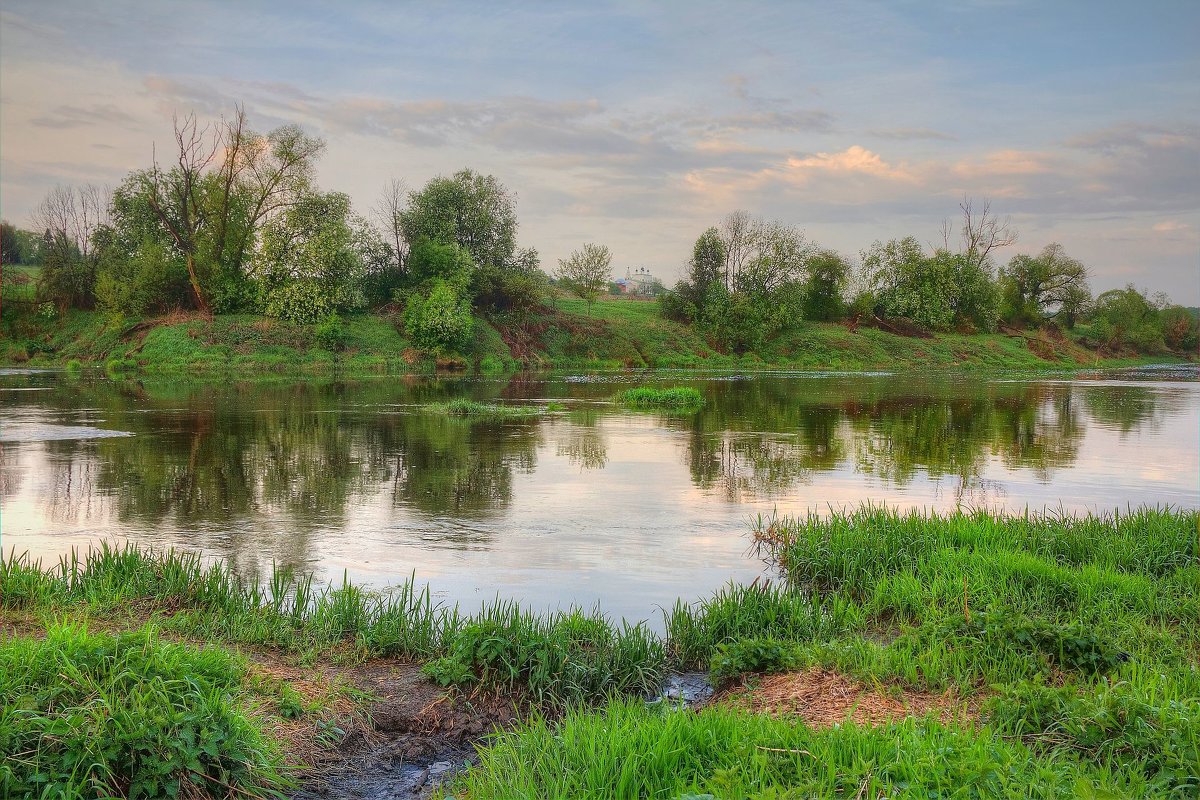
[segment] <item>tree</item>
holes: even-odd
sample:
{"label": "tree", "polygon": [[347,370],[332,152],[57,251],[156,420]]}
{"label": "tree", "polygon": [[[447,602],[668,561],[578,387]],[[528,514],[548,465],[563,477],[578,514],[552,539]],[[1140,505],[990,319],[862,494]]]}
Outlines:
{"label": "tree", "polygon": [[197,308],[209,313],[215,300],[222,308],[231,308],[246,300],[244,267],[252,253],[259,226],[287,208],[308,189],[315,161],[325,146],[322,140],[309,137],[297,126],[282,126],[263,136],[247,129],[244,109],[238,106],[232,119],[201,127],[193,114],[174,119],[175,165],[168,169],[161,168],[156,159],[152,169],[138,174],[153,210],[184,259]]}
{"label": "tree", "polygon": [[449,177],[433,178],[420,191],[412,194],[407,208],[400,213],[400,225],[405,241],[411,244],[421,239],[456,244],[466,249],[479,265],[503,269],[516,268],[516,237],[517,223],[514,200],[505,188],[495,177],[464,169]]}
{"label": "tree", "polygon": [[15,226],[3,220],[0,224],[0,263],[7,265],[22,264],[25,256]]}
{"label": "tree", "polygon": [[[990,202],[985,200],[981,208],[977,210],[972,199],[965,198],[960,202],[961,218],[959,252],[965,257],[968,264],[977,267],[983,267],[988,264],[991,252],[996,249],[1012,245],[1017,241],[1018,234],[1008,218],[1000,220],[991,213]],[[950,251],[951,224],[947,221],[943,223],[943,249]]]}
{"label": "tree", "polygon": [[37,228],[44,231],[42,253],[43,267],[39,281],[41,294],[62,307],[73,306],[90,307],[94,301],[98,259],[92,240],[98,228],[106,223],[109,211],[108,191],[91,184],[79,187],[57,186],[48,193],[33,211],[32,218]]}
{"label": "tree", "polygon": [[956,323],[986,330],[994,329],[998,311],[998,297],[988,264],[974,259],[966,252],[955,253],[941,247],[928,255],[917,240],[912,236],[884,243],[878,241],[862,254],[862,285],[855,305],[879,316],[905,318],[922,327],[945,331]]}
{"label": "tree", "polygon": [[134,173],[113,191],[110,207],[110,224],[99,229],[93,237],[99,260],[96,293],[99,304],[113,313],[140,315],[187,306],[192,295],[185,259],[161,224],[142,185],[140,176]]}
{"label": "tree", "polygon": [[611,253],[606,246],[588,243],[578,250],[574,251],[568,259],[560,259],[556,275],[563,286],[577,296],[586,301],[589,317],[592,304],[596,298],[604,289],[611,277]]}
{"label": "tree", "polygon": [[333,313],[361,307],[364,301],[362,293],[363,260],[355,245],[349,196],[341,193],[313,193],[301,197],[281,215],[263,226],[261,247],[252,266],[261,286],[264,309],[267,315],[302,323],[313,323]]}
{"label": "tree", "polygon": [[1051,242],[1036,256],[1016,255],[1000,273],[1005,317],[1011,321],[1023,323],[1038,323],[1046,319],[1059,319],[1069,328],[1073,327],[1076,319],[1091,297],[1088,281],[1088,270],[1081,262],[1068,256],[1060,244]]}
{"label": "tree", "polygon": [[1158,309],[1143,293],[1138,291],[1132,283],[1121,289],[1111,290],[1103,293],[1096,298],[1090,310],[1092,326],[1090,334],[1104,346],[1114,349],[1129,347],[1141,352],[1160,352],[1166,349]]}
{"label": "tree", "polygon": [[469,299],[462,293],[461,288],[444,279],[436,278],[428,283],[423,291],[414,292],[409,298],[405,313],[405,328],[414,343],[423,348],[433,350],[461,350],[469,343],[473,325]]}
{"label": "tree", "polygon": [[804,318],[819,321],[830,321],[841,319],[845,313],[845,304],[844,295],[851,269],[848,261],[840,254],[832,250],[821,250],[808,258],[805,264],[806,277],[804,296]]}

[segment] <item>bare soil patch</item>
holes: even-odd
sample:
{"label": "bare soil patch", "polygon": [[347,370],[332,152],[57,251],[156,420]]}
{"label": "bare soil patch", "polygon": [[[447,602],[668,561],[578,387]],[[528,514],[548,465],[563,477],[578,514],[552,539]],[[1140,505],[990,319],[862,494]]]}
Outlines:
{"label": "bare soil patch", "polygon": [[932,715],[945,724],[978,719],[978,705],[949,692],[942,694],[906,690],[895,687],[870,686],[831,670],[812,668],[803,671],[758,677],[720,693],[712,701],[755,712],[778,716],[797,716],[813,727],[828,727],[848,721],[864,725],[879,725],[914,717]]}

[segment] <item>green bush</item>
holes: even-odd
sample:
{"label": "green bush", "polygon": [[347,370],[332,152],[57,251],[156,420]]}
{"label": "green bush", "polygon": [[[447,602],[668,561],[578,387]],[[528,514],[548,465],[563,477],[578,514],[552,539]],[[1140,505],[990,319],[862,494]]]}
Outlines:
{"label": "green bush", "polygon": [[314,335],[315,341],[324,349],[337,352],[345,349],[348,338],[348,334],[341,318],[336,314],[329,314],[315,326]]}
{"label": "green bush", "polygon": [[405,314],[405,329],[412,341],[421,348],[438,351],[462,351],[470,342],[474,322],[470,309],[469,301],[447,280],[433,279],[429,284],[427,293],[414,293],[409,299]]}

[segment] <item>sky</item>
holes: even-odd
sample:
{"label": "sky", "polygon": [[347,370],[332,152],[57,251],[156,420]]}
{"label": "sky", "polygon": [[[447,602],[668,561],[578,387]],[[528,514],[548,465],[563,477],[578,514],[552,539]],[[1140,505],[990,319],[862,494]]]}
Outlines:
{"label": "sky", "polygon": [[323,189],[347,192],[365,214],[393,177],[414,188],[465,167],[494,175],[516,195],[520,245],[536,247],[547,270],[586,241],[609,245],[617,274],[642,265],[669,284],[681,275],[696,237],[735,208],[796,225],[817,243],[854,257],[873,242],[911,235],[932,245],[965,196],[1012,220],[1020,240],[998,256],[1033,253],[1055,240],[1091,268],[1096,293],[1130,283],[1192,306],[1200,300],[1200,2],[957,0],[953,2],[483,2],[96,2],[6,0],[0,8],[0,216],[22,226],[45,191],[57,184],[115,184],[170,145],[174,112],[214,121],[243,103],[256,130],[294,122],[328,142],[316,176]]}

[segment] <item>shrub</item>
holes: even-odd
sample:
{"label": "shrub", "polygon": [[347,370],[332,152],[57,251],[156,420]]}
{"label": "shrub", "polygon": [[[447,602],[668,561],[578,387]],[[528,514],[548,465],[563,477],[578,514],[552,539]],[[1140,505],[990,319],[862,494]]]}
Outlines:
{"label": "shrub", "polygon": [[797,645],[784,642],[771,638],[752,638],[717,646],[717,651],[710,662],[710,673],[714,683],[721,683],[738,677],[747,673],[758,673],[781,672],[794,668],[799,662],[799,649]]}
{"label": "shrub", "polygon": [[317,343],[325,349],[336,352],[345,349],[348,336],[345,326],[340,316],[336,314],[330,314],[315,326],[314,337]]}
{"label": "shrub", "polygon": [[418,293],[411,296],[405,313],[405,329],[415,344],[425,349],[440,351],[447,350],[460,350],[466,347],[470,340],[474,323],[468,300],[447,280],[435,279],[430,282],[427,293]]}

